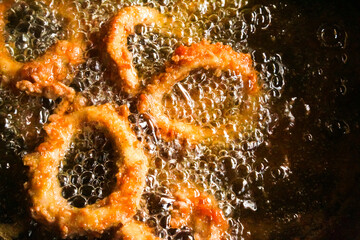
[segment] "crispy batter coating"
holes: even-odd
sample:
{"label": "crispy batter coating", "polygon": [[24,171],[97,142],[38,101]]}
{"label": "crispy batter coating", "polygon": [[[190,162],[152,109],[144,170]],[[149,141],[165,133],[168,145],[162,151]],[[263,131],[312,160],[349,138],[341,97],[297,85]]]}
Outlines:
{"label": "crispy batter coating", "polygon": [[53,114],[49,116],[49,122],[59,121],[57,120],[61,118],[66,114],[77,111],[87,106],[88,103],[86,98],[80,93],[76,93],[74,97],[71,99],[62,99],[61,101],[54,110]]}
{"label": "crispy batter coating", "polygon": [[206,193],[199,191],[195,186],[184,186],[174,194],[175,200],[174,205],[174,209],[171,214],[172,217],[170,223],[171,227],[175,228],[188,227],[193,229],[195,240],[219,240],[224,239],[224,235],[228,228],[228,223],[221,209],[217,205],[216,199]]}
{"label": "crispy batter coating", "polygon": [[107,45],[107,50],[113,60],[114,60],[118,67],[119,75],[121,77],[125,91],[132,93],[137,92],[139,85],[139,79],[135,68],[133,64],[133,58],[127,47],[127,37],[132,34],[134,34],[134,29],[136,25],[143,24],[155,24],[161,26],[166,22],[166,18],[155,9],[147,7],[135,6],[124,8],[116,15],[111,24],[110,29],[110,33],[106,39]]}
{"label": "crispy batter coating", "polygon": [[247,91],[253,95],[258,91],[257,80],[257,72],[253,69],[250,55],[236,52],[229,46],[220,43],[212,44],[204,40],[202,42],[194,44],[189,47],[181,46],[176,50],[172,59],[173,63],[166,69],[166,73],[161,74],[155,78],[154,83],[150,85],[146,88],[145,93],[140,96],[139,111],[142,113],[148,114],[151,119],[159,129],[163,137],[171,139],[177,136],[186,139],[190,142],[197,142],[207,138],[212,138],[213,140],[220,139],[224,136],[223,132],[226,126],[222,125],[214,130],[197,126],[180,121],[171,119],[166,115],[162,104],[162,100],[165,94],[170,92],[174,85],[188,76],[192,70],[200,68],[210,69],[211,68],[219,70],[219,72],[227,70],[231,70],[240,75],[247,85]]}
{"label": "crispy batter coating", "polygon": [[65,40],[61,40],[56,43],[46,54],[35,61],[24,64],[21,70],[20,75],[22,80],[15,85],[21,90],[30,95],[40,95],[48,98],[55,99],[58,97],[73,98],[75,93],[74,89],[66,85],[63,81],[68,78],[72,68],[84,61],[82,55],[83,51],[79,43],[75,42],[70,42]]}
{"label": "crispy batter coating", "polygon": [[[85,107],[73,113],[64,116],[49,124],[45,128],[47,135],[45,142],[38,147],[36,152],[25,156],[23,160],[25,165],[29,167],[29,180],[26,184],[32,203],[31,212],[33,217],[42,223],[59,228],[63,237],[88,234],[99,235],[106,229],[129,221],[136,212],[144,186],[147,169],[147,158],[140,143],[132,131],[127,120],[128,109],[123,107],[121,117],[109,103],[101,106]],[[116,177],[117,183],[112,193],[107,197],[83,208],[76,208],[72,206],[62,197],[60,183],[57,177],[60,162],[65,155],[74,135],[80,130],[83,122],[94,122],[106,128],[113,140],[115,148],[119,151],[119,159],[115,159],[118,170]]]}
{"label": "crispy batter coating", "polygon": [[116,234],[116,237],[113,239],[132,240],[160,240],[160,238],[156,237],[155,236],[151,229],[144,224],[139,222],[137,222],[133,220],[124,225]]}
{"label": "crispy batter coating", "polygon": [[[72,81],[71,70],[83,61],[84,44],[82,38],[78,36],[71,36],[69,41],[63,40],[59,41],[53,46],[41,57],[33,61],[26,63],[17,62],[9,53],[5,46],[4,34],[0,34],[0,73],[4,81],[8,82],[12,79],[18,80],[20,77],[20,81],[16,83],[16,87],[30,95],[40,95],[48,98],[55,99],[59,97],[70,99],[74,97],[75,91],[66,85],[65,80]],[[6,25],[5,20],[6,11],[12,6],[13,1],[9,1],[5,3],[0,3],[0,32],[3,33]]]}

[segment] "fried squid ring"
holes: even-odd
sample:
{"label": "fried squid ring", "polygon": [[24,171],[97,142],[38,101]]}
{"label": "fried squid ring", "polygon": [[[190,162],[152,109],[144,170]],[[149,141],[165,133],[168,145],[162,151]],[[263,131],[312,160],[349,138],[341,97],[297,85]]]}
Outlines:
{"label": "fried squid ring", "polygon": [[161,74],[155,78],[154,83],[150,85],[146,88],[145,93],[140,96],[139,110],[141,113],[148,114],[150,118],[155,124],[163,135],[163,137],[171,139],[176,135],[182,138],[186,139],[190,142],[197,142],[207,138],[218,139],[225,137],[222,131],[226,129],[226,125],[222,125],[214,129],[206,128],[191,124],[185,123],[179,120],[171,119],[165,114],[164,108],[162,101],[165,94],[170,92],[175,84],[187,77],[191,71],[200,68],[210,69],[211,68],[216,69],[219,74],[223,71],[230,70],[241,76],[246,86],[247,91],[252,94],[258,92],[257,79],[257,72],[253,69],[250,55],[236,52],[229,46],[224,45],[220,43],[212,44],[204,40],[202,42],[194,44],[189,47],[181,46],[175,50],[174,56],[172,57],[173,63],[166,69],[166,73]]}
{"label": "fried squid ring", "polygon": [[[24,156],[24,164],[29,167],[29,181],[26,185],[32,202],[31,212],[33,217],[42,223],[59,228],[63,237],[78,235],[100,235],[105,229],[123,224],[131,220],[137,209],[145,183],[148,161],[141,144],[133,133],[127,120],[128,109],[123,107],[121,117],[110,104],[86,107],[56,120],[45,127],[47,134],[45,141],[37,148],[37,152]],[[83,208],[72,207],[66,199],[62,197],[60,183],[57,176],[60,162],[65,155],[74,135],[81,130],[81,125],[85,122],[94,122],[106,128],[113,140],[115,149],[119,149],[120,155],[116,162],[118,170],[116,174],[116,185],[112,193],[107,197]]]}
{"label": "fried squid ring", "polygon": [[153,23],[159,26],[163,26],[167,20],[163,15],[153,8],[138,6],[124,8],[116,15],[111,24],[110,28],[110,32],[106,40],[107,42],[107,51],[118,67],[118,73],[123,82],[124,90],[130,93],[136,92],[139,86],[140,81],[133,63],[133,57],[127,47],[127,37],[135,32],[135,25],[144,24],[148,25]]}
{"label": "fried squid ring", "polygon": [[182,186],[178,191],[173,194],[175,200],[171,214],[170,226],[174,228],[190,227],[193,231],[195,240],[219,240],[224,239],[226,231],[229,227],[228,222],[213,196],[203,192],[200,192],[196,187],[189,185],[191,186]]}
{"label": "fried squid ring", "polygon": [[[75,91],[64,82],[65,78],[72,79],[69,75],[72,69],[83,62],[84,43],[82,38],[78,36],[70,36],[69,41],[65,40],[60,40],[53,46],[42,56],[35,60],[30,62],[24,63],[17,62],[10,54],[5,45],[4,34],[0,34],[0,73],[6,78],[20,78],[16,85],[19,90],[24,91],[30,95],[38,95],[53,99],[60,97],[70,99],[74,97]],[[12,5],[13,1],[9,1],[8,3],[0,3],[0,31],[3,33],[5,29],[5,18],[6,12]],[[9,79],[5,81],[10,81]]]}

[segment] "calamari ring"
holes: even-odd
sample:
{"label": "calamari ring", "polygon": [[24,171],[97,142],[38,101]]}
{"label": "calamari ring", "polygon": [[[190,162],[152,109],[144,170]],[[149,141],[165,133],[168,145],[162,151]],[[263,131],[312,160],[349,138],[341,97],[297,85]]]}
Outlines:
{"label": "calamari ring", "polygon": [[186,139],[190,142],[197,142],[207,138],[222,138],[224,134],[219,132],[227,126],[220,126],[214,131],[208,128],[205,128],[171,119],[165,114],[164,107],[161,103],[164,95],[169,92],[175,84],[188,76],[192,70],[200,68],[210,69],[211,68],[218,70],[218,74],[226,70],[231,70],[240,75],[241,74],[242,78],[247,85],[246,88],[249,93],[254,94],[258,91],[257,80],[257,72],[253,69],[250,55],[236,52],[229,46],[220,43],[212,44],[204,40],[202,42],[193,44],[189,47],[181,46],[175,50],[174,56],[172,58],[173,63],[166,69],[166,73],[161,74],[154,79],[154,83],[150,85],[146,88],[145,93],[140,96],[139,110],[141,113],[148,114],[151,119],[159,129],[163,136],[171,139],[176,135]]}
{"label": "calamari ring", "polygon": [[[132,131],[127,119],[129,110],[123,106],[120,110],[122,110],[121,117],[110,104],[86,107],[56,120],[45,127],[47,134],[45,141],[37,148],[37,152],[24,156],[24,164],[29,166],[29,175],[30,181],[26,183],[32,203],[31,212],[33,217],[39,221],[48,225],[58,227],[63,237],[78,235],[86,235],[90,233],[96,235],[102,234],[105,229],[130,221],[136,212],[145,183],[148,161],[141,144]],[[83,122],[95,122],[106,128],[113,139],[115,148],[119,150],[121,157],[115,161],[119,170],[116,175],[117,182],[113,192],[107,197],[83,208],[75,208],[62,197],[60,183],[57,177],[59,163],[64,156],[71,142],[73,135],[80,130]]]}
{"label": "calamari ring", "polygon": [[228,222],[213,196],[203,192],[200,192],[196,187],[189,183],[190,186],[183,186],[176,192],[172,195],[175,197],[174,208],[171,214],[170,226],[174,228],[191,227],[194,233],[195,240],[220,240],[224,238],[229,226]]}
{"label": "calamari ring", "polygon": [[[51,98],[64,97],[70,99],[74,97],[75,91],[63,82],[70,72],[70,69],[83,62],[84,43],[82,38],[77,36],[71,36],[69,40],[60,40],[45,53],[44,55],[33,61],[25,63],[22,63],[15,61],[5,47],[5,40],[3,34],[0,34],[0,74],[3,74],[5,78],[15,78],[20,77],[20,81],[16,83],[16,87],[30,95],[39,95]],[[0,4],[0,32],[3,33],[5,28],[5,16],[6,12],[12,5],[13,1],[8,1],[10,2]]]}
{"label": "calamari ring", "polygon": [[134,34],[134,29],[136,25],[142,24],[146,24],[146,25],[154,23],[157,25],[162,26],[166,23],[167,19],[159,12],[155,9],[147,7],[137,6],[133,6],[124,8],[116,15],[111,24],[110,28],[110,32],[106,40],[107,42],[107,50],[111,57],[117,65],[119,74],[124,84],[124,90],[130,93],[136,92],[139,86],[140,81],[133,63],[133,57],[127,47],[127,37],[132,34]]}

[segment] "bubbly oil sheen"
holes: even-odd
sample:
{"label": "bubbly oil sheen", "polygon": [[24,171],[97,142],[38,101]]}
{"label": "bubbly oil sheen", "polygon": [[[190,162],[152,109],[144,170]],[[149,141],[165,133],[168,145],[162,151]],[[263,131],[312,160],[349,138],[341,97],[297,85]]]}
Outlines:
{"label": "bubbly oil sheen", "polygon": [[103,199],[109,195],[114,188],[116,181],[115,175],[118,169],[115,162],[119,157],[118,150],[113,147],[113,140],[105,130],[100,127],[95,123],[85,123],[79,133],[75,134],[73,142],[59,167],[59,172],[58,176],[62,189],[62,196],[69,201],[72,206],[79,208],[94,204],[98,199]]}
{"label": "bubbly oil sheen", "polygon": [[[359,87],[359,58],[354,54],[360,50],[356,41],[359,37],[356,14],[350,4],[340,4],[337,0],[295,3],[291,1],[191,0],[75,0],[45,1],[39,4],[29,0],[16,2],[7,15],[10,22],[4,32],[8,50],[18,62],[30,61],[42,55],[55,43],[54,39],[64,39],[76,33],[87,43],[86,61],[77,68],[71,86],[86,97],[91,106],[109,103],[130,106],[129,122],[138,139],[143,142],[149,158],[149,169],[140,208],[134,218],[152,228],[156,236],[166,240],[194,239],[192,228],[172,229],[169,224],[174,194],[181,182],[191,181],[201,190],[213,195],[229,222],[229,228],[225,236],[227,240],[254,239],[355,239],[359,234],[359,220],[355,217],[359,208],[357,181],[360,167],[359,160],[359,105],[355,104]],[[126,95],[118,85],[117,68],[104,51],[104,38],[108,31],[111,18],[123,7],[136,5],[149,6],[157,9],[172,21],[164,30],[153,24],[136,26],[134,34],[128,37],[128,45],[143,88],[156,76],[164,71],[175,49],[181,45],[190,45],[205,39],[213,43],[219,42],[231,46],[235,51],[250,54],[258,74],[259,93],[252,95],[246,92],[242,77],[231,71],[215,74],[215,70],[197,69],[173,87],[172,91],[163,97],[167,117],[203,127],[213,128],[226,123],[235,133],[221,142],[208,141],[192,145],[184,143],[181,139],[166,141],[156,134],[156,128],[148,116],[139,114],[136,108],[138,101],[137,96]],[[0,224],[19,224],[24,227],[16,239],[61,239],[56,233],[31,218],[28,212],[29,204],[22,186],[26,179],[26,170],[20,159],[44,140],[43,126],[59,102],[38,97],[33,97],[1,85],[0,94],[0,147],[2,155],[0,159]],[[59,169],[58,177],[65,198],[74,206],[80,208],[94,203],[110,194],[115,182],[116,167],[113,161],[118,154],[105,130],[90,123],[74,138],[73,143]],[[114,229],[109,229],[100,239],[111,239]],[[36,39],[38,35],[43,37],[42,42]]]}

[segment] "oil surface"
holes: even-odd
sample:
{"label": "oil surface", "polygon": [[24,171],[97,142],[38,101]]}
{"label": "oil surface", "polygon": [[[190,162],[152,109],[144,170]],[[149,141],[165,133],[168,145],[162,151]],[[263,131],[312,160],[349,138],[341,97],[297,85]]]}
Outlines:
{"label": "oil surface", "polygon": [[[200,189],[214,196],[230,224],[226,239],[356,239],[360,236],[359,199],[360,152],[359,131],[360,107],[358,103],[360,84],[357,78],[360,74],[359,45],[358,6],[338,1],[303,1],[299,4],[288,1],[248,1],[228,0],[220,1],[204,0],[188,1],[154,0],[116,1],[64,0],[60,1],[45,1],[55,16],[60,18],[65,37],[72,31],[79,31],[89,45],[86,62],[76,69],[77,73],[71,87],[80,92],[94,105],[110,102],[118,105],[127,104],[131,111],[129,120],[139,139],[144,142],[150,158],[150,167],[140,209],[134,218],[150,226],[156,235],[164,239],[193,239],[192,229],[172,229],[168,224],[173,201],[173,194],[180,182],[192,181]],[[128,37],[128,47],[134,57],[133,61],[145,87],[153,77],[162,72],[176,47],[183,44],[187,45],[205,38],[212,42],[221,42],[230,46],[236,51],[251,54],[255,68],[259,74],[260,93],[254,97],[245,93],[242,78],[229,71],[215,77],[213,70],[198,69],[177,84],[163,100],[168,116],[201,126],[212,127],[225,123],[232,125],[237,135],[220,144],[208,142],[191,146],[183,145],[179,139],[168,142],[155,135],[156,129],[146,115],[139,114],[136,109],[137,98],[124,93],[114,82],[117,68],[102,52],[104,34],[108,31],[108,22],[121,8],[133,5],[143,5],[153,7],[174,19],[168,31],[163,31],[157,26],[138,25],[134,35]],[[57,234],[29,217],[26,194],[22,186],[26,179],[26,172],[20,157],[34,149],[42,140],[43,134],[42,127],[58,102],[33,97],[2,87],[0,91],[1,148],[0,169],[0,224],[21,223],[24,227],[17,239],[60,239]],[[100,151],[86,140],[86,151]],[[111,229],[101,239],[109,239],[112,235]],[[72,12],[72,22],[66,20],[69,14],[64,12]]]}
{"label": "oil surface", "polygon": [[113,148],[112,140],[108,135],[105,130],[97,126],[96,123],[86,123],[82,128],[81,132],[75,135],[73,142],[60,165],[58,177],[62,190],[63,197],[69,201],[71,205],[80,208],[93,204],[98,200],[107,197],[112,191],[116,182],[115,174],[118,170],[114,161],[119,157],[117,149]]}

